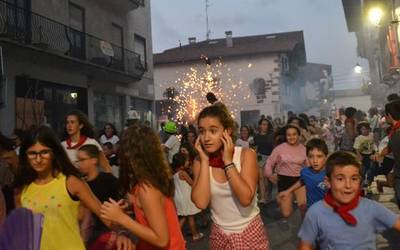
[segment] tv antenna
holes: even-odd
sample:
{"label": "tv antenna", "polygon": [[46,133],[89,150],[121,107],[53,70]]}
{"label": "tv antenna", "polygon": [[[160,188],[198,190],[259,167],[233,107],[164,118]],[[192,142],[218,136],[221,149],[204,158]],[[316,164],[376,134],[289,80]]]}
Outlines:
{"label": "tv antenna", "polygon": [[208,14],[208,10],[211,5],[210,6],[209,0],[205,0],[205,4],[206,18],[206,40],[210,40],[210,37],[211,31],[209,27],[209,21]]}

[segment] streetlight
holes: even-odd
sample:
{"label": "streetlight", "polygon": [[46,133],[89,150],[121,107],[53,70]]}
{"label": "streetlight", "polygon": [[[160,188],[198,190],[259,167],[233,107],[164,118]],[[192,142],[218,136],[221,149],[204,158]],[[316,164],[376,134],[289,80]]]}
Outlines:
{"label": "streetlight", "polygon": [[381,8],[377,7],[374,7],[370,9],[368,13],[368,17],[371,23],[375,26],[379,26],[382,18],[383,16],[383,12]]}
{"label": "streetlight", "polygon": [[354,68],[354,72],[358,74],[361,74],[362,72],[362,68],[358,62]]}

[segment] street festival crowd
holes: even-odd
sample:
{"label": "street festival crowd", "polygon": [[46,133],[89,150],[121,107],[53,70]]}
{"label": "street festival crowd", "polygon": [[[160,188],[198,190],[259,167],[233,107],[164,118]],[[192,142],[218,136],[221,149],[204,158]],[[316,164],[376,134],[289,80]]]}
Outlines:
{"label": "street festival crowd", "polygon": [[[389,95],[383,108],[370,107],[368,114],[352,107],[339,108],[338,113],[328,117],[317,117],[303,113],[297,114],[289,111],[284,119],[261,116],[257,124],[238,126],[226,106],[209,93],[207,97],[211,104],[198,113],[196,123],[185,126],[170,120],[163,123],[159,132],[138,120],[130,120],[120,134],[110,122],[97,134],[85,114],[79,111],[72,111],[65,116],[65,129],[62,137],[46,126],[33,127],[28,130],[15,129],[10,137],[0,134],[0,249],[39,249],[43,250],[64,249],[68,250],[125,249],[149,250],[154,249],[187,249],[182,227],[187,223],[190,233],[186,239],[195,242],[206,236],[199,230],[210,223],[209,250],[271,249],[268,230],[260,215],[260,209],[265,209],[265,204],[275,200],[279,206],[283,224],[296,209],[301,213],[302,224],[298,233],[298,249],[376,249],[376,235],[388,229],[400,230],[400,217],[369,197],[372,192],[384,192],[386,186],[395,190],[394,202],[400,205],[400,97],[396,94]],[[372,190],[371,186],[374,181],[377,189]]]}

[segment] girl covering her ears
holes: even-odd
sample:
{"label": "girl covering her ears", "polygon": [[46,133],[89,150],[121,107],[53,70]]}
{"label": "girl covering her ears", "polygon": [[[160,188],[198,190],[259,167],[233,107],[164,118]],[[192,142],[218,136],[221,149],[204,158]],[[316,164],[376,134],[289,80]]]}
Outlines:
{"label": "girl covering her ears", "polygon": [[134,220],[123,212],[118,203],[111,199],[102,205],[101,213],[101,217],[116,223],[136,235],[139,240],[136,247],[137,250],[154,250],[158,249],[173,250],[181,250],[186,249],[184,239],[180,227],[173,199],[174,189],[174,184],[171,170],[168,163],[161,146],[160,139],[153,129],[142,125],[133,125],[126,130],[120,142],[119,154],[120,160],[120,183],[123,193],[130,193],[136,220]]}
{"label": "girl covering her ears", "polygon": [[74,165],[78,168],[77,155],[77,151],[80,147],[84,145],[91,144],[96,145],[101,152],[99,158],[99,164],[105,172],[112,172],[112,169],[107,159],[102,151],[101,145],[94,139],[95,135],[94,129],[88,120],[86,115],[80,111],[72,111],[66,116],[65,121],[65,133],[64,137],[67,139],[61,142],[69,158]]}
{"label": "girl covering her ears", "polygon": [[192,200],[198,208],[205,209],[210,205],[213,224],[210,236],[210,249],[215,250],[233,249],[237,250],[244,249],[269,249],[269,243],[260,214],[256,198],[256,190],[258,179],[258,171],[256,155],[253,150],[234,146],[231,135],[235,127],[235,123],[224,105],[214,105],[205,108],[200,113],[198,118],[199,136],[195,144],[199,157],[194,163],[193,169],[194,179],[192,189]]}
{"label": "girl covering her ears", "polygon": [[[96,215],[100,217],[100,203],[90,190],[88,186],[78,178],[79,174],[78,170],[73,166],[56,136],[50,128],[46,127],[39,127],[32,132],[32,136],[26,139],[22,145],[20,153],[20,162],[15,186],[23,192],[17,192],[15,197],[16,205],[30,209],[35,213],[39,213],[44,215],[44,220],[43,229],[41,237],[41,250],[66,249],[72,249],[77,250],[85,248],[79,232],[78,213],[80,201]],[[126,244],[126,249],[131,249],[131,243],[129,239],[125,238],[119,238],[123,240],[118,242],[118,249],[121,249],[121,243]],[[106,225],[110,225],[110,221],[102,220]]]}

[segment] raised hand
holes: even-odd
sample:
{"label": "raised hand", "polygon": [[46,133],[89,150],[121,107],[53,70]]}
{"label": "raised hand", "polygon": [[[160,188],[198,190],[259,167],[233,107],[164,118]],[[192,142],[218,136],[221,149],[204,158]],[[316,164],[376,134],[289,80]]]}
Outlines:
{"label": "raised hand", "polygon": [[201,161],[208,161],[209,159],[208,155],[207,155],[202,147],[200,140],[200,135],[196,140],[195,144],[195,148],[199,156]]}
{"label": "raised hand", "polygon": [[228,133],[227,130],[224,130],[223,135],[221,139],[223,143],[224,147],[223,154],[223,160],[225,165],[227,165],[233,162],[233,158],[234,150],[235,147],[233,141],[231,137]]}

